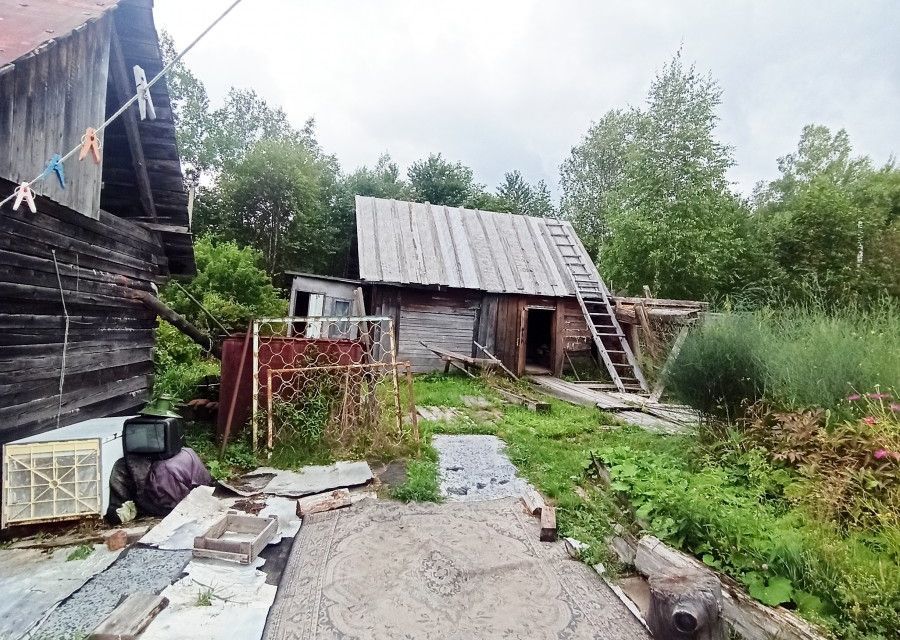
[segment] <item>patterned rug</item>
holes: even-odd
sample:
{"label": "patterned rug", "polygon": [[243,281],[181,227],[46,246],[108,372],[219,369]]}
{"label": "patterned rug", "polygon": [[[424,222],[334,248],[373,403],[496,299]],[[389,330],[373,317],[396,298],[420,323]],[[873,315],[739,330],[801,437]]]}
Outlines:
{"label": "patterned rug", "polygon": [[264,638],[275,640],[344,639],[403,640],[498,639],[580,639],[645,640],[650,636],[589,567],[568,557],[561,543],[551,544],[538,542],[539,520],[526,514],[516,499],[478,503],[413,504],[368,500],[348,509],[310,516],[305,520],[294,546],[268,619]]}

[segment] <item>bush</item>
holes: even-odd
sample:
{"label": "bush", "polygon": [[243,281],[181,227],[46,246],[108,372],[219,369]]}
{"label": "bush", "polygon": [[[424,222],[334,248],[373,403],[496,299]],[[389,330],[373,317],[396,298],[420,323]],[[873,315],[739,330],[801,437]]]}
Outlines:
{"label": "bush", "polygon": [[758,350],[761,338],[757,325],[751,316],[735,315],[720,321],[711,322],[692,332],[685,341],[677,359],[668,371],[667,382],[670,389],[677,397],[707,414],[725,417],[735,417],[741,412],[742,404],[755,402],[761,396],[764,386],[764,369]]}
{"label": "bush", "polygon": [[818,407],[837,411],[846,407],[845,398],[852,393],[877,389],[890,393],[900,387],[900,312],[896,303],[887,301],[869,310],[855,307],[833,310],[814,305],[760,310],[750,313],[727,313],[692,332],[668,373],[667,384],[676,397],[709,414],[734,418],[742,406],[747,407],[760,398],[776,409],[800,410]]}
{"label": "bush", "polygon": [[[271,315],[284,316],[287,306],[264,271],[258,267],[261,258],[252,249],[239,247],[231,242],[217,243],[205,236],[196,242],[195,249],[198,273],[192,281],[181,286],[188,291],[228,329],[245,331],[251,318]],[[220,364],[191,340],[167,322],[159,320],[156,333],[154,396],[171,395],[182,401],[190,399],[196,392],[198,383],[206,377],[220,374]],[[161,292],[161,298],[192,323],[213,336],[221,334],[221,328],[206,315],[181,289],[171,283]]]}
{"label": "bush", "polygon": [[854,639],[889,638],[900,625],[900,573],[896,569],[900,559],[899,530],[895,527],[861,533],[843,533],[830,523],[817,520],[801,509],[794,509],[784,495],[791,490],[792,478],[765,460],[760,450],[732,455],[729,460],[704,460],[688,441],[623,435],[619,442],[600,449],[600,456],[610,468],[613,490],[626,497],[636,516],[657,536],[701,558],[707,564],[740,580],[754,597],[770,605],[782,604],[799,609],[805,616],[827,626],[840,637]]}

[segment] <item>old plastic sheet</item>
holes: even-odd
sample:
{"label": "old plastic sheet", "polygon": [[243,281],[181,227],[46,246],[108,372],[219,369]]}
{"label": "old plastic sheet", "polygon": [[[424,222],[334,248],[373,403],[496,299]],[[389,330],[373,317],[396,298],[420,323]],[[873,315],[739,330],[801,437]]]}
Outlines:
{"label": "old plastic sheet", "polygon": [[94,545],[94,551],[84,559],[67,561],[68,557],[76,547],[66,547],[47,552],[37,549],[20,549],[0,550],[0,638],[7,640],[17,640],[42,619],[61,601],[83,586],[90,578],[106,569],[118,556],[121,551],[109,551],[104,544]]}
{"label": "old plastic sheet", "polygon": [[185,568],[186,576],[164,590],[161,595],[169,599],[169,606],[162,611],[141,636],[142,640],[217,640],[223,638],[238,638],[242,640],[255,640],[261,638],[268,612],[274,600],[277,586],[266,584],[266,575],[258,569],[266,560],[258,558],[253,565],[248,566],[201,559],[192,560]]}
{"label": "old plastic sheet", "polygon": [[[217,519],[234,507],[239,498],[221,498],[213,497],[213,487],[197,487],[167,516],[143,537],[139,542],[162,549],[172,550],[179,549],[184,550],[193,548],[194,538],[205,533]],[[273,515],[278,515],[278,531],[270,544],[276,544],[284,537],[293,537],[300,528],[300,520],[296,513],[296,501],[276,496],[265,496],[266,507],[257,515],[264,518]]]}

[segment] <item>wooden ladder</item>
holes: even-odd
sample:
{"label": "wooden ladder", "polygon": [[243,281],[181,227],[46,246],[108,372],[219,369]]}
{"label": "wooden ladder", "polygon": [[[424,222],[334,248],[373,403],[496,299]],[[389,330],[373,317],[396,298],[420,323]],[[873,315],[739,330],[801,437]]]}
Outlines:
{"label": "wooden ladder", "polygon": [[546,220],[548,232],[556,246],[573,281],[577,299],[596,346],[613,382],[620,392],[649,393],[649,388],[611,305],[607,288],[580,241],[567,224],[556,220]]}

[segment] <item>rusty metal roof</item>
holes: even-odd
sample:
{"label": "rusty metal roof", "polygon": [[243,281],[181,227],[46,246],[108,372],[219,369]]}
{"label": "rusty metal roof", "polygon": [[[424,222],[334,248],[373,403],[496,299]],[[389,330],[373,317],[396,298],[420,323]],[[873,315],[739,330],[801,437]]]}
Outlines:
{"label": "rusty metal roof", "polygon": [[[551,238],[546,219],[515,214],[493,212],[357,196],[356,213],[360,277],[362,281],[406,285],[442,286],[495,292],[559,297],[575,295],[574,286],[558,248]],[[585,255],[586,264],[590,264],[590,258]]]}
{"label": "rusty metal roof", "polygon": [[53,40],[64,37],[80,26],[98,18],[118,4],[119,0],[0,0],[0,69],[12,63]]}

